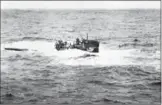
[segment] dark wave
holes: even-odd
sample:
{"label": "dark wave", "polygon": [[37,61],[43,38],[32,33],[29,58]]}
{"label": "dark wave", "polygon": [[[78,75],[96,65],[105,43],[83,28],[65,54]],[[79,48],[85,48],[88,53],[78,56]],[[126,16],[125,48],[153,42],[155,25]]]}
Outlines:
{"label": "dark wave", "polygon": [[91,80],[86,83],[90,83],[98,85],[115,85],[115,83],[109,83],[104,81],[96,80]]}
{"label": "dark wave", "polygon": [[140,43],[142,44],[136,43],[123,43],[125,44],[121,44],[117,47],[121,48],[126,47],[141,47],[139,46],[144,47],[152,47],[156,45],[152,43],[142,43],[144,44]]}
{"label": "dark wave", "polygon": [[122,101],[110,98],[102,98],[100,99],[95,100],[92,102],[100,102],[109,103],[115,105],[122,105],[120,104],[124,105],[122,104],[127,104],[127,102],[122,102]]}
{"label": "dark wave", "polygon": [[[139,67],[135,66],[137,67],[133,66],[132,67],[128,67],[127,70],[132,74],[138,76],[147,76],[151,74],[153,72],[150,70],[144,70],[148,68],[145,68]],[[151,67],[149,68],[156,69],[152,67]]]}
{"label": "dark wave", "polygon": [[14,55],[16,56],[10,56],[6,59],[10,62],[13,62],[19,60],[23,59],[22,58],[22,55],[18,54]]}
{"label": "dark wave", "polygon": [[102,101],[106,102],[115,103],[120,103],[125,104],[125,103],[118,100],[115,100],[107,98],[103,98]]}
{"label": "dark wave", "polygon": [[79,56],[78,58],[82,58],[93,57],[97,56],[98,55],[90,54],[84,54],[83,56]]}
{"label": "dark wave", "polygon": [[52,39],[45,38],[37,37],[23,37],[22,40],[27,40],[34,41],[39,40],[52,41]]}
{"label": "dark wave", "polygon": [[23,41],[53,41],[53,39],[46,38],[38,37],[19,37],[17,38],[13,38],[8,40],[4,40],[4,42],[9,42],[7,43],[11,42],[10,43],[14,42]]}
{"label": "dark wave", "polygon": [[161,86],[161,81],[157,81],[159,82],[152,82],[151,85],[156,86]]}

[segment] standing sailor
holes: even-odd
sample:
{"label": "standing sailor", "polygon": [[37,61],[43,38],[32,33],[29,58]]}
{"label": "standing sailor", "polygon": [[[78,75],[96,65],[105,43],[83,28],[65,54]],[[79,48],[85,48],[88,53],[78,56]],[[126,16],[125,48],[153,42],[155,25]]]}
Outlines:
{"label": "standing sailor", "polygon": [[76,38],[76,45],[79,45],[80,43],[80,42],[79,38]]}

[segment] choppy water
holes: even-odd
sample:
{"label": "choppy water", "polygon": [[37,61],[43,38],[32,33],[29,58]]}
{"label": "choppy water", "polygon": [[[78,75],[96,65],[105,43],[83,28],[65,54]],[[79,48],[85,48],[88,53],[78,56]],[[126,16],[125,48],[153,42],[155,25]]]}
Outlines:
{"label": "choppy water", "polygon": [[[160,88],[161,84],[160,77],[160,10],[84,10],[77,11],[71,10],[50,10],[46,11],[40,10],[35,11],[31,10],[2,10],[1,17],[1,65],[1,90],[2,94],[1,99],[2,103],[66,103],[70,104],[89,103],[94,104],[98,103],[121,104],[160,104]],[[89,33],[89,39],[96,39],[100,41],[100,52],[95,54],[74,49],[62,51],[57,51],[54,47],[54,42],[59,39],[71,41],[78,37],[85,37],[86,33]],[[29,50],[27,51],[8,51],[3,49],[7,47],[18,48],[24,48]],[[14,97],[6,97],[6,93],[11,93]],[[133,41],[136,37],[139,41],[137,42]]]}

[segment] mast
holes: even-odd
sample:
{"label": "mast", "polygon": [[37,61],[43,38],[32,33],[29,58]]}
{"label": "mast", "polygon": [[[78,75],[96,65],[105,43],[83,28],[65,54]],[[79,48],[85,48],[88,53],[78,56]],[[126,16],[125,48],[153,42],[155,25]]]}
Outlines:
{"label": "mast", "polygon": [[88,39],[88,32],[87,34],[87,41]]}

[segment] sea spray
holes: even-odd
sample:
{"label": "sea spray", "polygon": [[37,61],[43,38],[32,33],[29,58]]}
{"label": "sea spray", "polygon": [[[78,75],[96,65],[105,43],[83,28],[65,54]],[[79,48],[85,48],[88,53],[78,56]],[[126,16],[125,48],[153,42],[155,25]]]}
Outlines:
{"label": "sea spray", "polygon": [[[142,62],[143,64],[147,65],[151,63],[145,62],[135,61],[135,58],[140,57],[142,57],[146,59],[145,57],[147,57],[149,59],[154,58],[154,56],[148,56],[139,52],[139,50],[135,49],[120,50],[118,49],[111,49],[104,45],[105,44],[100,44],[99,51],[99,53],[92,53],[85,51],[84,51],[77,49],[67,49],[59,51],[58,52],[55,48],[55,42],[41,41],[20,41],[18,42],[2,44],[1,50],[3,50],[7,47],[11,48],[28,49],[28,52],[28,53],[32,53],[41,54],[42,56],[46,56],[51,58],[52,60],[53,58],[53,64],[59,63],[62,64],[74,66],[81,65],[86,65],[101,66],[120,65],[141,65]],[[26,53],[27,53],[27,52],[23,52]],[[156,61],[155,63],[157,63]]]}

